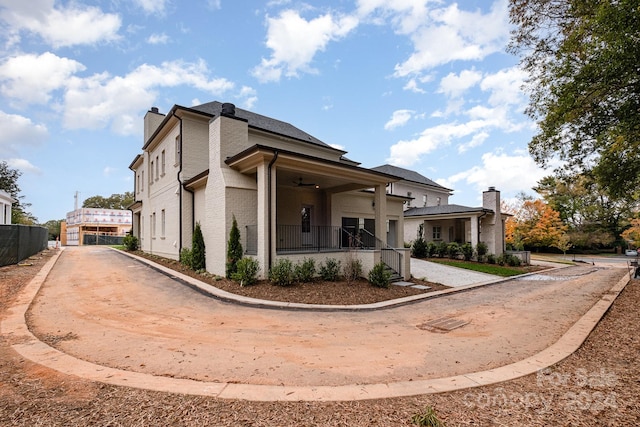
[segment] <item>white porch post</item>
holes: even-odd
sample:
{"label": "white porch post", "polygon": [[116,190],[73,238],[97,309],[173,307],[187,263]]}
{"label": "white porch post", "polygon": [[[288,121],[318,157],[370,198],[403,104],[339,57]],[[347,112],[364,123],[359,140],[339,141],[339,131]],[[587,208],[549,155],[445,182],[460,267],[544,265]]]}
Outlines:
{"label": "white porch post", "polygon": [[475,249],[479,242],[479,217],[477,216],[473,216],[470,218],[471,226],[471,244],[474,249]]}
{"label": "white porch post", "polygon": [[[261,270],[260,275],[263,278],[267,276],[268,271],[269,253],[270,247],[268,239],[269,231],[269,211],[271,207],[269,205],[269,195],[268,162],[263,162],[257,166],[257,255],[256,259],[259,261]],[[272,191],[272,206],[275,206],[275,190]],[[271,184],[275,183],[275,170],[272,170],[273,179]],[[275,222],[275,212],[272,216],[272,222]],[[275,226],[271,229],[275,232]],[[275,189],[275,185],[271,186]]]}
{"label": "white porch post", "polygon": [[387,239],[386,233],[387,229],[386,225],[387,213],[386,186],[384,184],[375,186],[374,204],[375,202],[375,233],[377,238],[386,243]]}

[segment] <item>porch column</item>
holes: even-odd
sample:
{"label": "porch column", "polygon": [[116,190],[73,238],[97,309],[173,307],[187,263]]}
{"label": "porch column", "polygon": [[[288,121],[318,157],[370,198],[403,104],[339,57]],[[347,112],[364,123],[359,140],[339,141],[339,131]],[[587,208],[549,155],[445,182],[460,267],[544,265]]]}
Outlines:
{"label": "porch column", "polygon": [[[269,193],[268,162],[263,162],[257,166],[257,254],[256,258],[259,262],[260,266],[260,277],[263,278],[267,276],[269,265],[269,253],[270,247],[268,238],[269,234]],[[272,180],[272,187],[275,188],[275,170],[272,170],[273,179]],[[272,202],[275,202],[275,190],[272,191]],[[275,222],[275,213],[272,218]],[[272,229],[275,234],[275,226]]]}
{"label": "porch column", "polygon": [[474,249],[476,248],[476,247],[479,242],[479,217],[477,216],[473,216],[470,218],[471,228],[471,244]]}
{"label": "porch column", "polygon": [[386,223],[387,215],[386,190],[386,186],[383,184],[375,186],[374,204],[375,202],[375,234],[377,238],[386,243],[387,239],[386,233],[387,233]]}

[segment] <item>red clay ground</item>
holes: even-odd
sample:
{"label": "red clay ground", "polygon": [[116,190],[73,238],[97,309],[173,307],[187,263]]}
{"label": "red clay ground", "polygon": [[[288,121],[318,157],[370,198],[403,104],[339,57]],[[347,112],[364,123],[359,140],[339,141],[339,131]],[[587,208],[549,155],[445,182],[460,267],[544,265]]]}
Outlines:
{"label": "red clay ground", "polygon": [[[439,415],[450,425],[591,425],[597,421],[602,425],[638,425],[638,394],[640,373],[635,362],[640,352],[635,326],[640,319],[636,306],[640,298],[638,286],[633,282],[621,295],[605,318],[578,352],[544,375],[530,376],[496,386],[440,395],[358,402],[328,403],[262,403],[222,400],[158,393],[101,385],[62,375],[20,359],[10,348],[4,337],[0,345],[0,420],[3,425],[84,425],[91,424],[114,425],[401,425],[409,425],[411,416],[428,405],[436,406]],[[29,277],[29,270],[23,266],[0,269],[1,290],[0,308],[4,309]],[[105,307],[130,303],[113,299],[112,291],[98,286],[89,291],[94,303],[86,313],[99,318],[105,313]],[[68,328],[62,327],[41,336],[60,348],[70,343],[82,342],[84,337]],[[166,296],[159,296],[163,290],[153,293],[152,306],[160,308],[167,302],[173,302],[173,307],[185,305]],[[149,318],[151,323],[160,319],[170,328],[172,318],[177,324],[175,311],[160,312]],[[43,289],[38,309],[53,305],[54,300],[43,297],[53,289]],[[506,308],[498,302],[486,301],[486,315],[488,320],[492,310]],[[68,298],[78,290],[82,283],[69,284],[74,292],[55,291]],[[197,298],[187,300],[198,309],[206,305]],[[537,301],[533,292],[529,301],[542,307],[544,299]],[[511,324],[507,317],[497,316],[494,321]],[[483,326],[480,318],[473,318],[471,325]],[[120,318],[117,329],[127,323]],[[209,355],[213,358],[218,354],[214,349]],[[561,291],[557,296],[561,300],[565,296]],[[35,265],[45,260],[33,260]],[[123,280],[115,275],[114,281]],[[85,311],[76,305],[75,310]]]}

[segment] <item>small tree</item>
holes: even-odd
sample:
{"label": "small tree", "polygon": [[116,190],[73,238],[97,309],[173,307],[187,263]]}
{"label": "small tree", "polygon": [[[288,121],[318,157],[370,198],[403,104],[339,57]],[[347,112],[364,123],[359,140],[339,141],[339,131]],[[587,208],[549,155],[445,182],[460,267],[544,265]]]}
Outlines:
{"label": "small tree", "polygon": [[378,262],[380,263],[375,264],[372,270],[369,272],[368,279],[371,284],[376,287],[383,288],[388,288],[390,284],[391,274],[386,268],[385,264],[382,262]]}
{"label": "small tree", "polygon": [[420,224],[417,231],[417,237],[413,244],[411,248],[411,255],[415,258],[427,258],[427,245],[423,237],[423,230],[424,224]]}
{"label": "small tree", "polygon": [[206,268],[205,243],[199,222],[197,222],[194,231],[192,239],[192,269],[196,271],[205,270]]}
{"label": "small tree", "polygon": [[488,251],[488,247],[486,243],[482,242],[479,242],[476,247],[476,251],[477,257],[479,262],[484,262],[485,255],[487,255]]}
{"label": "small tree", "polygon": [[237,272],[237,262],[242,258],[243,254],[243,249],[240,240],[240,234],[235,216],[233,216],[231,231],[230,229],[229,239],[227,247],[226,278],[231,278],[233,273]]}

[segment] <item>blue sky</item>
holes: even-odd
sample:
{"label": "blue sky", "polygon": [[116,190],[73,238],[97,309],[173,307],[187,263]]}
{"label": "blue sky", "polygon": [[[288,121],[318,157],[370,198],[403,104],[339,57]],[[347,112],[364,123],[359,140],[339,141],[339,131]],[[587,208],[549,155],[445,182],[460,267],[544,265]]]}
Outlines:
{"label": "blue sky", "polygon": [[133,174],[127,167],[142,148],[143,115],[153,105],[165,113],[175,104],[190,106],[216,100],[289,122],[329,144],[348,151],[347,156],[368,168],[387,163],[412,169],[456,191],[449,202],[471,206],[481,205],[481,192],[494,185],[506,200],[521,191],[532,193],[531,187],[548,172],[538,168],[527,153],[527,145],[536,127],[523,113],[527,100],[520,88],[525,76],[518,68],[518,59],[504,52],[509,36],[507,1],[390,0],[272,1],[206,0],[185,2],[174,0],[106,0],[102,1],[0,0],[0,158],[22,172],[19,184],[25,201],[40,222],[62,218],[74,208],[74,193],[79,191],[79,204],[87,197],[133,191]]}

